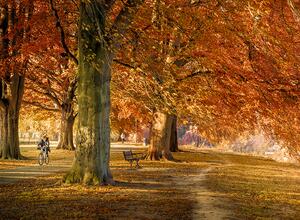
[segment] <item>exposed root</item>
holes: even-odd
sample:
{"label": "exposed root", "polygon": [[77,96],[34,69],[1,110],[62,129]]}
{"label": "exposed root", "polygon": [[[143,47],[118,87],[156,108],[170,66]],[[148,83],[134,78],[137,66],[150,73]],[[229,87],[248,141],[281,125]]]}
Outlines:
{"label": "exposed root", "polygon": [[68,184],[81,183],[83,178],[82,177],[79,173],[80,172],[71,171],[70,172],[66,174],[63,178],[62,182]]}
{"label": "exposed root", "polygon": [[145,160],[158,161],[165,160],[163,161],[179,162],[183,162],[174,158],[171,152],[168,153],[155,151],[156,152],[148,152],[145,157]]}
{"label": "exposed root", "polygon": [[75,183],[86,185],[99,186],[99,185],[103,186],[110,185],[114,186],[116,184],[111,176],[104,178],[101,179],[101,178],[94,174],[89,172],[84,173],[80,172],[77,170],[72,170],[64,176],[62,182],[68,184],[77,184]]}
{"label": "exposed root", "polygon": [[145,156],[145,160],[158,161],[160,160],[162,156],[161,153],[160,153],[157,151],[148,151],[146,155]]}

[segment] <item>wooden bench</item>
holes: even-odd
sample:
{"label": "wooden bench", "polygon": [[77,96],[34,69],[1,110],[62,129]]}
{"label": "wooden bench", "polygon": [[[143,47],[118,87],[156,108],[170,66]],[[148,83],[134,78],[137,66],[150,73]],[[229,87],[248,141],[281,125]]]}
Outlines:
{"label": "wooden bench", "polygon": [[133,153],[132,150],[128,150],[130,151],[123,151],[123,153],[124,159],[130,163],[130,166],[131,168],[134,161],[136,162],[136,168],[140,168],[139,161],[139,160],[143,159],[143,156],[145,156],[141,153]]}

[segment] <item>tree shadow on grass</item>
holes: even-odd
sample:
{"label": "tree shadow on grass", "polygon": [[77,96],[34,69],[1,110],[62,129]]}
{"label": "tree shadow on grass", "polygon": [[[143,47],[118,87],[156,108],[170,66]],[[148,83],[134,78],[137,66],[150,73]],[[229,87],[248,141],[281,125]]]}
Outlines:
{"label": "tree shadow on grass", "polygon": [[141,190],[150,189],[157,189],[168,188],[168,185],[160,183],[148,182],[140,182],[122,181],[119,180],[115,181],[115,186],[128,188],[129,189]]}

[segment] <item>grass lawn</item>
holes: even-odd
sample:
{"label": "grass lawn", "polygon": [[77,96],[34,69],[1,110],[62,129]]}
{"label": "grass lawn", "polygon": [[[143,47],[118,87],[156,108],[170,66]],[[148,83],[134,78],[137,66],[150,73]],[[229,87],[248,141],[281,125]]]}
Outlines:
{"label": "grass lawn", "polygon": [[[177,183],[181,181],[188,181],[188,176],[196,174],[205,169],[211,167],[204,182],[206,188],[221,202],[215,205],[219,208],[229,210],[230,215],[228,219],[300,219],[300,170],[298,165],[279,163],[262,158],[240,155],[228,154],[212,151],[202,151],[198,152],[182,152],[174,153],[175,158],[181,160],[182,163],[141,161],[142,169],[130,169],[128,162],[124,161],[121,153],[113,152],[111,156],[111,168],[117,186],[89,186],[61,184],[63,173],[55,174],[45,177],[23,180],[15,184],[0,185],[0,219],[137,219],[193,219],[193,213],[197,206],[197,199],[188,185]],[[26,148],[21,152],[29,160],[8,162],[0,160],[0,169],[36,164],[37,150]],[[72,161],[73,153],[60,150],[51,150],[51,161]]]}
{"label": "grass lawn", "polygon": [[[206,182],[207,187],[216,194],[221,194],[228,202],[223,204],[223,208],[233,211],[232,216],[238,219],[300,219],[300,166],[292,164],[274,162],[272,160],[256,157],[242,155],[222,154],[221,157],[225,162],[224,166],[219,166],[214,169],[208,174],[208,178]],[[221,155],[217,153],[218,157]]]}

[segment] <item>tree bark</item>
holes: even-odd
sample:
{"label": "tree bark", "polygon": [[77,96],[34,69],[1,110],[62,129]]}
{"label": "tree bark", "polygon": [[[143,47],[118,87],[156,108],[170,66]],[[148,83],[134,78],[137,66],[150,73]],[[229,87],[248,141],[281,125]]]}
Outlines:
{"label": "tree bark", "polygon": [[80,6],[79,48],[79,70],[78,93],[78,124],[76,142],[76,154],[71,171],[65,177],[64,181],[67,183],[82,183],[91,185],[106,184],[110,184],[114,182],[109,168],[110,152],[110,126],[109,122],[110,108],[110,80],[111,76],[110,67],[112,60],[112,56],[106,47],[103,34],[105,30],[105,12],[100,3],[94,2],[89,2],[81,1]]}
{"label": "tree bark", "polygon": [[0,123],[1,131],[0,154],[0,158],[5,159],[21,159],[18,130],[19,124],[19,115],[24,89],[24,76],[20,76],[16,74],[12,77],[12,81],[9,86],[11,94],[8,94],[7,87],[2,88],[2,93],[1,102],[2,102],[0,110],[1,114],[1,119]]}
{"label": "tree bark", "polygon": [[[0,86],[0,113],[1,117],[0,126],[1,133],[0,138],[0,158],[7,159],[21,159],[18,130],[19,124],[19,114],[21,106],[21,103],[24,91],[24,85],[25,79],[24,72],[26,68],[28,60],[21,55],[15,60],[16,56],[22,54],[21,47],[21,43],[17,44],[17,42],[22,42],[26,39],[28,40],[30,36],[29,31],[29,21],[33,12],[33,1],[31,0],[22,6],[22,10],[16,10],[20,5],[16,2],[2,1],[0,8],[0,51],[1,49],[0,57],[1,65],[0,72],[2,70]],[[18,20],[19,16],[27,19]]]}
{"label": "tree bark", "polygon": [[[110,124],[109,120],[110,112],[110,92],[111,66],[113,58],[113,50],[119,49],[119,41],[123,38],[122,34],[127,30],[133,18],[133,15],[137,12],[138,6],[142,4],[144,0],[128,0],[124,6],[120,11],[109,31],[109,34],[105,36],[106,29],[105,26],[106,10],[109,10],[110,6],[114,4],[113,0],[101,1],[88,1],[80,0],[80,7],[79,32],[79,70],[78,74],[79,78],[78,83],[78,124],[76,142],[76,152],[75,157],[71,171],[65,176],[64,181],[68,183],[103,184],[113,184],[113,179],[109,168],[110,152]],[[109,39],[109,41],[104,40]]]}
{"label": "tree bark", "polygon": [[71,150],[75,150],[74,144],[73,141],[73,128],[75,117],[73,114],[73,113],[72,109],[71,112],[66,109],[63,109],[61,114],[61,118],[60,135],[59,142],[57,148],[58,149]]}
{"label": "tree bark", "polygon": [[1,128],[0,145],[0,158],[5,159],[10,159],[11,157],[9,152],[8,137],[8,104],[7,106],[5,102],[5,104],[1,106],[1,116],[0,120],[1,124],[0,123]]}
{"label": "tree bark", "polygon": [[173,115],[172,118],[171,136],[170,141],[170,151],[173,152],[177,152],[179,151],[178,146],[177,128],[177,116]]}
{"label": "tree bark", "polygon": [[158,111],[154,113],[151,131],[151,139],[150,144],[146,158],[146,159],[155,160],[165,159],[168,160],[174,160],[174,159],[170,150],[172,127],[174,116],[173,116],[169,114]]}

